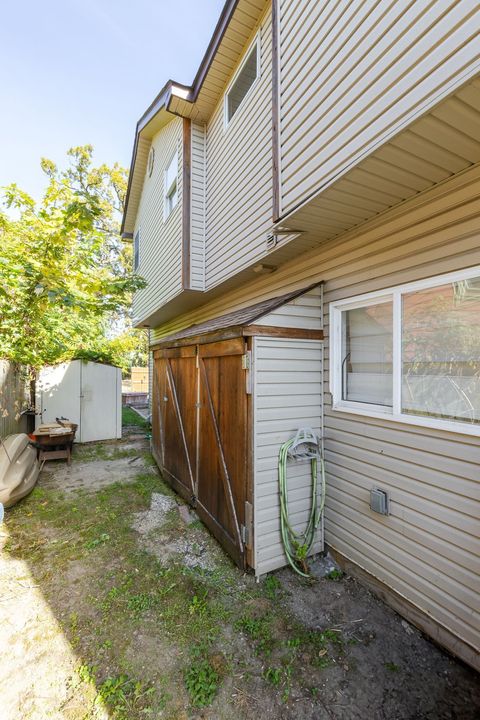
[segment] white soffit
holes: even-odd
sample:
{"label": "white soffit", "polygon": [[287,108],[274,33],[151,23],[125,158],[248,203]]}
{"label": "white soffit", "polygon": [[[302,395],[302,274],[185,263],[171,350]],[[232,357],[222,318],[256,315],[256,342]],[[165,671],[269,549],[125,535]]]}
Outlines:
{"label": "white soffit", "polygon": [[280,227],[300,229],[305,233],[302,239],[305,246],[313,247],[371,219],[380,213],[447,179],[480,161],[480,79],[476,78],[356,165],[278,224]]}

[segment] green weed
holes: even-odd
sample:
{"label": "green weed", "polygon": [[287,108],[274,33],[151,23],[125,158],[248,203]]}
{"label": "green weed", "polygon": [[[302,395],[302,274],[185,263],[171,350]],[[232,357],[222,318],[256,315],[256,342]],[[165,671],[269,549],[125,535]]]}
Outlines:
{"label": "green weed", "polygon": [[282,669],[275,667],[269,667],[265,670],[264,675],[265,679],[273,685],[277,687],[279,686],[282,678]]}
{"label": "green weed", "polygon": [[86,542],[85,544],[85,548],[89,550],[91,550],[97,548],[98,546],[103,544],[109,540],[110,540],[110,535],[106,533],[102,533],[99,537],[92,540]]}
{"label": "green weed", "polygon": [[77,673],[81,681],[88,684],[95,684],[95,679],[97,668],[96,666],[85,664],[81,664],[77,669]]}
{"label": "green weed", "polygon": [[272,617],[267,614],[262,617],[256,618],[246,615],[242,616],[236,623],[236,628],[241,630],[255,641],[255,647],[257,654],[262,653],[268,655],[271,653],[274,642],[272,627]]}
{"label": "green weed", "polygon": [[127,603],[128,609],[132,612],[134,616],[138,617],[147,611],[152,608],[155,602],[155,598],[151,594],[145,593],[141,593],[136,595],[132,595],[128,598]]}
{"label": "green weed", "polygon": [[206,590],[202,595],[194,595],[190,603],[189,608],[189,612],[192,616],[194,614],[199,614],[201,615],[205,613],[207,609],[207,602],[206,600],[207,594]]}
{"label": "green weed", "polygon": [[126,675],[120,675],[115,677],[109,677],[98,686],[98,691],[96,702],[98,704],[102,702],[113,712],[113,716],[119,720],[129,720],[133,711],[140,711],[146,714],[150,709],[146,703],[149,697],[154,691],[154,687],[148,686],[141,682],[133,680]]}
{"label": "green weed", "polygon": [[386,669],[390,672],[398,672],[400,668],[396,663],[392,662],[387,662],[384,664]]}
{"label": "green weed", "polygon": [[338,581],[342,579],[344,575],[343,571],[335,568],[325,575],[326,579],[334,581]]}
{"label": "green weed", "polygon": [[268,575],[263,584],[264,593],[272,601],[276,599],[279,593],[281,586],[281,584],[277,577],[273,575]]}
{"label": "green weed", "polygon": [[186,669],[184,676],[185,684],[193,707],[204,707],[210,705],[217,693],[219,681],[219,676],[206,658],[194,660],[190,666]]}

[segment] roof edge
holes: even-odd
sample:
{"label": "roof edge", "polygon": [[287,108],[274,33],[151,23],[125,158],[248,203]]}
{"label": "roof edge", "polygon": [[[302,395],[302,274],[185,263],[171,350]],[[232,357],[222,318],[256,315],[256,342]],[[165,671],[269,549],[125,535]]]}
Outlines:
{"label": "roof edge", "polygon": [[[282,306],[309,292],[315,288],[323,285],[323,281],[317,281],[292,292],[255,303],[239,310],[235,310],[199,323],[195,323],[169,335],[167,335],[151,343],[149,348],[154,349],[179,340],[186,340],[190,337],[212,333],[211,324],[215,320],[215,330],[220,321],[225,320],[220,324],[225,330],[228,329],[239,333],[241,328],[248,326]],[[239,312],[246,316],[244,320],[239,318]],[[257,312],[248,313],[249,310],[254,310],[257,309]]]}
{"label": "roof edge", "polygon": [[132,180],[135,165],[138,146],[138,140],[140,133],[163,107],[168,111],[173,89],[175,87],[183,89],[187,94],[186,100],[191,103],[195,102],[221,42],[240,0],[226,0],[220,16],[192,84],[189,86],[170,80],[166,83],[138,121],[136,127],[135,137],[130,166],[129,176],[120,233],[124,233]]}

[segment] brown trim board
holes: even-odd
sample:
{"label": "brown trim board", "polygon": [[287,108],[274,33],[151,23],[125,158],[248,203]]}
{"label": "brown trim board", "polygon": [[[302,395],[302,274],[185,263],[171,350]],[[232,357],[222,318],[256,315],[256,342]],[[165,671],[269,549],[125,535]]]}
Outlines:
{"label": "brown trim board", "polygon": [[182,210],[182,290],[189,290],[191,285],[190,278],[191,252],[191,119],[183,118],[183,155]]}
{"label": "brown trim board", "polygon": [[291,328],[272,326],[265,326],[252,324],[243,328],[242,334],[246,337],[253,336],[265,336],[300,339],[324,340],[324,335],[323,330],[296,328]]}
{"label": "brown trim board", "polygon": [[273,218],[273,222],[277,222],[280,216],[280,139],[279,135],[280,131],[279,88],[280,77],[279,76],[279,0],[272,0],[272,154],[273,194],[273,205],[272,210]]}
{"label": "brown trim board", "polygon": [[239,326],[222,329],[213,332],[164,342],[158,341],[154,344],[150,346],[150,350],[154,351],[169,348],[179,348],[194,345],[203,345],[241,337],[262,336],[302,339],[324,340],[324,335],[323,330],[312,330],[296,328],[285,328],[256,325],[244,326],[246,327]]}

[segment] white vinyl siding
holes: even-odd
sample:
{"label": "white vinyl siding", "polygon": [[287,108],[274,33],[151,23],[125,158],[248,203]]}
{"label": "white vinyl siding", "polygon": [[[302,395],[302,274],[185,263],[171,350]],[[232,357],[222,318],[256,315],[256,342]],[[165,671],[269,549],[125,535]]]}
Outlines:
{"label": "white vinyl siding", "polygon": [[182,186],[182,173],[178,172],[177,189],[179,201],[165,222],[163,200],[166,192],[165,182],[166,170],[174,155],[178,152],[178,163],[181,168],[182,161],[182,120],[176,117],[153,138],[152,144],[155,150],[155,159],[151,177],[146,172],[134,233],[140,232],[139,265],[136,272],[148,282],[147,287],[135,293],[133,303],[133,314],[136,322],[140,322],[164,303],[179,293],[182,288],[182,223],[181,208]]}
{"label": "white vinyl siding", "polygon": [[271,137],[272,107],[272,74],[271,13],[270,9],[261,22],[260,33],[261,74],[235,114],[231,127],[224,129],[224,102],[222,98],[207,126],[206,139],[206,288],[210,288],[249,265],[254,259],[264,254],[266,238],[272,220],[272,141]]}
{"label": "white vinyl siding", "polygon": [[[258,337],[254,339],[253,354],[254,398],[254,554],[255,572],[258,576],[287,564],[280,533],[280,509],[278,491],[278,454],[280,445],[294,436],[300,427],[311,427],[317,434],[321,433],[322,385],[322,342],[315,340],[283,339]],[[305,528],[311,504],[311,464],[290,462],[288,466],[289,496],[289,512],[294,529],[299,532]],[[311,553],[320,552],[324,548],[321,526]]]}
{"label": "white vinyl siding", "polygon": [[191,275],[190,280],[191,288],[197,290],[204,290],[205,284],[205,177],[206,173],[205,152],[205,127],[192,122],[191,131],[191,254],[190,261]]}
{"label": "white vinyl siding", "polygon": [[[328,378],[328,311],[330,302],[478,265],[480,221],[480,165],[476,166],[421,194],[363,226],[298,257],[270,275],[257,278],[156,330],[155,338],[181,328],[320,281],[324,281],[325,367],[325,443],[327,475],[327,496],[325,516],[325,541],[396,591],[460,639],[449,647],[470,662],[475,662],[475,649],[480,649],[480,621],[478,603],[480,580],[480,542],[478,533],[480,513],[480,438],[468,435],[331,411]],[[391,515],[383,517],[369,511],[370,488],[374,485],[390,491]]]}
{"label": "white vinyl siding", "polygon": [[256,324],[275,327],[309,329],[320,330],[322,327],[321,306],[322,298],[322,287],[317,287],[285,304],[258,320]]}
{"label": "white vinyl siding", "polygon": [[[313,193],[319,191],[440,101],[480,70],[480,47],[478,41],[480,26],[480,6],[477,0],[438,0],[434,2],[375,2],[371,0],[352,2],[307,0],[301,3],[290,0],[280,0],[279,38],[280,54],[280,122],[281,212],[286,213]],[[396,172],[392,178],[402,181],[401,173]]]}

